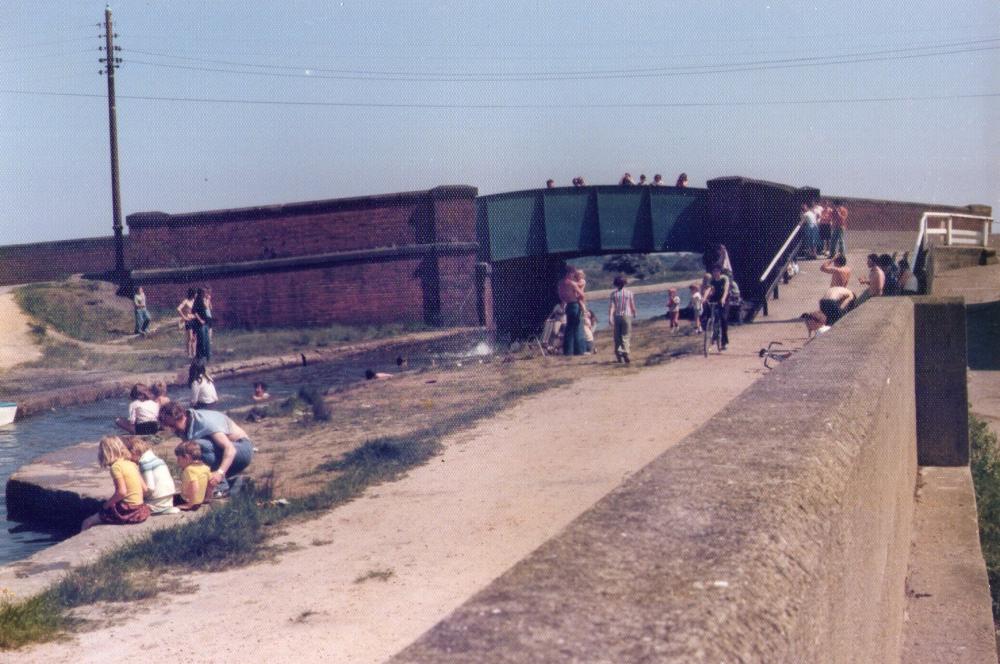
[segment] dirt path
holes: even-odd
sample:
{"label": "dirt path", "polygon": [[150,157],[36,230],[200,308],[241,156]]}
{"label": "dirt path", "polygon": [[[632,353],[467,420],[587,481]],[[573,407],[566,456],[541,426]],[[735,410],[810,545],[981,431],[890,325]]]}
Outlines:
{"label": "dirt path", "polygon": [[29,319],[22,311],[15,301],[11,291],[13,287],[1,287],[0,292],[0,338],[3,342],[0,346],[0,371],[9,369],[19,364],[35,360],[41,357],[41,352],[30,334]]}
{"label": "dirt path", "polygon": [[296,549],[281,554],[279,561],[216,574],[191,574],[192,591],[155,599],[127,621],[80,635],[70,642],[45,645],[19,654],[19,661],[88,662],[138,658],[149,652],[170,660],[191,661],[191,634],[220,657],[245,661],[379,662],[399,651],[472,595],[560,530],[618,484],[699,426],[765,372],[755,351],[772,339],[793,347],[804,343],[804,326],[794,317],[812,306],[827,280],[817,272],[801,276],[784,290],[766,323],[733,329],[730,349],[725,355],[697,356],[654,367],[621,367],[620,375],[587,379],[525,400],[497,417],[444,440],[444,453],[399,481],[372,488],[360,498],[307,523],[290,526],[277,543],[298,545]]}

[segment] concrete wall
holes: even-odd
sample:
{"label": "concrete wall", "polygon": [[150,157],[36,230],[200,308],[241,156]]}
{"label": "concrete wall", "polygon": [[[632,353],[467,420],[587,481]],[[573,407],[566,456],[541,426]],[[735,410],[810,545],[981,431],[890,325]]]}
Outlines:
{"label": "concrete wall", "polygon": [[[72,274],[94,272],[103,272],[114,268],[114,238],[110,236],[95,238],[5,246],[0,247],[0,285],[20,284],[41,281],[60,280]],[[126,237],[126,255],[128,245]]]}
{"label": "concrete wall", "polygon": [[895,662],[900,658],[916,472],[913,307],[907,298],[871,300],[735,400],[711,422],[660,457],[401,653],[396,662],[535,662],[548,661],[637,662]]}

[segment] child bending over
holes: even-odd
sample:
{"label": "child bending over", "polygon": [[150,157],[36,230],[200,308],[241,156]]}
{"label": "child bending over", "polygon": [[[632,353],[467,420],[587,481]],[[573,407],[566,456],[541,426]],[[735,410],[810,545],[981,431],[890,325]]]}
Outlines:
{"label": "child bending over", "polygon": [[144,495],[145,503],[149,506],[151,514],[175,514],[179,511],[174,505],[174,496],[176,492],[175,483],[165,462],[153,452],[149,443],[142,438],[134,436],[125,438],[124,443],[132,455],[132,459],[139,467],[142,479],[146,487]]}
{"label": "child bending over", "polygon": [[138,467],[132,460],[131,454],[121,439],[115,436],[106,436],[99,442],[98,461],[102,468],[109,468],[115,489],[114,493],[104,504],[100,512],[89,517],[82,522],[81,530],[85,530],[99,523],[124,525],[143,522],[150,516],[149,507],[143,503],[143,494],[145,487]]}
{"label": "child bending over", "polygon": [[175,453],[178,465],[182,470],[182,479],[181,496],[184,502],[178,507],[184,510],[194,510],[199,508],[205,501],[211,470],[202,460],[202,450],[199,444],[193,441],[187,441],[179,444],[175,449]]}

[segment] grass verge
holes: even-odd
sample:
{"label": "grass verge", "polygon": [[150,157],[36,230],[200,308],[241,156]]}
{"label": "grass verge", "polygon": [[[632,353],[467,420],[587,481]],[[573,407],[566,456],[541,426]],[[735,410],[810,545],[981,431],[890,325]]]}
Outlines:
{"label": "grass verge", "polygon": [[986,564],[991,593],[994,622],[1000,624],[1000,447],[995,433],[991,431],[986,422],[970,414],[969,430],[971,453],[971,471],[975,488],[981,546]]}
{"label": "grass verge", "polygon": [[162,581],[171,577],[163,572],[173,569],[213,571],[248,564],[267,554],[268,529],[290,518],[310,516],[352,500],[369,486],[397,479],[411,468],[424,464],[440,450],[440,438],[498,412],[519,399],[563,384],[565,380],[550,380],[508,390],[495,399],[409,435],[372,439],[338,459],[321,465],[319,470],[336,474],[318,491],[279,505],[270,500],[270,485],[254,486],[207,512],[202,518],[154,532],[102,556],[97,562],[77,568],[42,594],[20,601],[0,600],[0,649],[10,649],[57,638],[65,631],[83,622],[72,615],[72,609],[100,602],[123,602],[147,599],[170,587]]}

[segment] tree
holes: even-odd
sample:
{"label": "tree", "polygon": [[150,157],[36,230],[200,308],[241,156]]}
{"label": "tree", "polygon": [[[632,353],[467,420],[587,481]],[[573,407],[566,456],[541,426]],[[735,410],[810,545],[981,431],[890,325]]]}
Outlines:
{"label": "tree", "polygon": [[605,272],[620,273],[635,277],[637,279],[643,279],[660,271],[662,266],[659,260],[644,254],[620,254],[608,258],[601,267]]}

